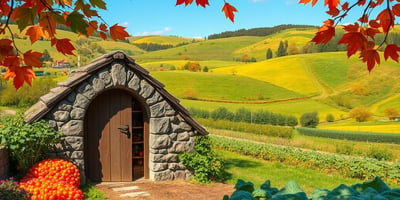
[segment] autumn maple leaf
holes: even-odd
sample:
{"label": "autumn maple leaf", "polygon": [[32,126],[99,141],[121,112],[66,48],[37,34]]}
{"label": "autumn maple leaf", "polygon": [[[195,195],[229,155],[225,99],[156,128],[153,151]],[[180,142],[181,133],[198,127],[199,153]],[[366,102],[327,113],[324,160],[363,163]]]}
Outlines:
{"label": "autumn maple leaf", "polygon": [[207,4],[208,6],[209,4],[208,0],[196,0],[196,4],[201,6],[205,8]]}
{"label": "autumn maple leaf", "polygon": [[336,8],[340,3],[340,0],[325,0],[325,4],[324,2],[325,7],[327,4],[330,9],[332,8]]}
{"label": "autumn maple leaf", "polygon": [[194,1],[192,0],[177,0],[176,5],[180,5],[184,3],[185,3],[185,7],[186,6],[192,3]]}
{"label": "autumn maple leaf", "polygon": [[234,12],[238,12],[238,11],[235,7],[228,3],[225,3],[224,8],[223,6],[222,12],[225,12],[226,18],[229,18],[233,23],[234,21]]}
{"label": "autumn maple leaf", "polygon": [[312,41],[316,43],[317,44],[330,42],[329,41],[335,36],[335,32],[334,21],[330,19],[325,21],[323,26],[319,28],[318,32],[316,34],[312,40]]}
{"label": "autumn maple leaf", "polygon": [[384,33],[387,33],[392,25],[393,28],[394,24],[394,15],[391,14],[389,10],[386,9],[379,13],[376,19],[380,21],[380,25],[382,28]]}
{"label": "autumn maple leaf", "polygon": [[384,52],[384,57],[386,61],[389,57],[393,60],[397,62],[399,62],[399,56],[398,52],[400,51],[400,47],[399,47],[395,44],[389,44],[391,45],[387,45]]}
{"label": "autumn maple leaf", "polygon": [[37,67],[39,68],[43,66],[43,64],[40,60],[40,58],[43,54],[44,53],[36,52],[32,52],[32,50],[29,50],[23,54],[24,61],[27,66],[32,66]]}
{"label": "autumn maple leaf", "polygon": [[71,51],[75,50],[74,46],[71,44],[70,39],[66,38],[62,39],[58,39],[54,38],[51,41],[51,46],[57,45],[56,46],[57,51],[65,55],[73,55],[75,54]]}
{"label": "autumn maple leaf", "polygon": [[12,42],[12,40],[8,39],[0,39],[0,56],[6,56],[11,54],[13,47],[11,46]]}
{"label": "autumn maple leaf", "polygon": [[380,58],[379,54],[376,49],[367,49],[369,50],[365,50],[360,53],[360,59],[361,57],[363,62],[367,62],[367,67],[370,72],[373,68],[374,68],[375,64],[380,64]]}
{"label": "autumn maple leaf", "polygon": [[348,32],[344,34],[338,43],[339,44],[347,44],[347,56],[349,57],[356,53],[357,51],[365,49],[368,41],[364,35],[360,32],[358,23],[353,24],[355,25],[351,25],[351,24],[344,27],[344,31],[345,30]]}
{"label": "autumn maple leaf", "polygon": [[129,35],[125,30],[126,27],[119,26],[116,24],[110,27],[110,36],[113,40],[117,41],[118,40],[123,40],[127,37],[129,37]]}
{"label": "autumn maple leaf", "polygon": [[35,74],[31,66],[23,66],[25,67],[17,66],[9,66],[8,68],[7,66],[6,72],[3,78],[4,79],[13,78],[13,83],[14,87],[18,90],[19,88],[23,86],[24,82],[28,83],[31,87],[32,81],[34,78],[35,80]]}
{"label": "autumn maple leaf", "polygon": [[29,36],[31,43],[32,44],[36,42],[38,40],[43,36],[42,28],[40,26],[36,25],[29,27],[26,32],[26,35]]}
{"label": "autumn maple leaf", "polygon": [[[306,5],[307,4],[310,2],[311,2],[311,0],[300,0],[299,3],[300,5],[302,3]],[[312,0],[312,5],[313,7],[317,2],[318,0]]]}

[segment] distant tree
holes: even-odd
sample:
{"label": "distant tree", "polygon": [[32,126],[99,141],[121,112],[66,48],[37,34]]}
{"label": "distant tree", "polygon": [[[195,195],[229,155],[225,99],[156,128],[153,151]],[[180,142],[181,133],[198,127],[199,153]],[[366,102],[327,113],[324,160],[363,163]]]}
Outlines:
{"label": "distant tree", "polygon": [[201,71],[201,67],[199,63],[200,62],[187,62],[183,67],[184,70],[195,71],[193,72],[200,71]]}
{"label": "distant tree", "polygon": [[287,54],[288,53],[290,55],[294,55],[299,53],[299,51],[295,42],[290,42],[288,46]]}
{"label": "distant tree", "polygon": [[250,62],[251,61],[250,57],[246,54],[243,54],[240,61],[243,62]]}
{"label": "distant tree", "polygon": [[302,127],[306,127],[313,128],[317,127],[317,126],[319,122],[318,112],[308,112],[306,113],[305,113],[301,116],[300,121]]}
{"label": "distant tree", "polygon": [[335,119],[333,115],[334,114],[329,113],[326,117],[326,121],[329,122],[333,122]]}
{"label": "distant tree", "polygon": [[294,116],[288,116],[286,121],[286,125],[289,126],[294,127],[298,125],[298,121],[296,117]]}
{"label": "distant tree", "polygon": [[390,118],[396,117],[400,117],[399,113],[398,112],[395,108],[391,107],[392,108],[386,108],[384,111],[384,116]]}
{"label": "distant tree", "polygon": [[359,83],[355,83],[355,85],[354,83],[351,89],[351,92],[356,95],[363,96],[369,95],[367,94],[369,93],[368,89]]}
{"label": "distant tree", "polygon": [[283,42],[284,41],[280,41],[280,42],[276,55],[277,53],[277,57],[285,56],[287,55],[287,51],[288,43],[287,41]]}
{"label": "distant tree", "polygon": [[46,48],[43,52],[43,54],[40,58],[40,61],[43,62],[48,61],[53,62],[53,59],[50,55],[47,49]]}
{"label": "distant tree", "polygon": [[266,54],[266,59],[270,59],[273,58],[273,54],[271,49],[269,48],[268,47]]}
{"label": "distant tree", "polygon": [[372,117],[372,113],[367,109],[363,107],[358,107],[351,110],[350,109],[349,115],[350,117],[355,119],[358,122],[363,122],[367,121]]}
{"label": "distant tree", "polygon": [[210,69],[206,66],[203,67],[203,72],[208,72],[209,70]]}

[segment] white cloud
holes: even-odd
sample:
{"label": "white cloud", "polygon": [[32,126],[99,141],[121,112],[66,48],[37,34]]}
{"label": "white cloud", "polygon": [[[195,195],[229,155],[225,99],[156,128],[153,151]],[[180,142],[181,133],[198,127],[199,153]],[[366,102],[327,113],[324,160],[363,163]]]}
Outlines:
{"label": "white cloud", "polygon": [[129,23],[125,21],[125,22],[122,23],[122,25],[127,26]]}
{"label": "white cloud", "polygon": [[256,3],[259,2],[263,2],[268,1],[270,0],[252,0],[250,1]]}
{"label": "white cloud", "polygon": [[134,34],[136,36],[154,35],[159,35],[163,34],[172,30],[172,28],[170,27],[165,27],[163,30],[151,31],[150,32],[148,31],[143,32]]}

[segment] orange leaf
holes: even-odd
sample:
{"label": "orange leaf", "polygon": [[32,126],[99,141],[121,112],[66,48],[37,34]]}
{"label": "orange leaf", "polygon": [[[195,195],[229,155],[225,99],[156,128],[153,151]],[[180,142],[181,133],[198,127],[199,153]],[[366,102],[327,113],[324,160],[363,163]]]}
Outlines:
{"label": "orange leaf", "polygon": [[29,50],[23,54],[25,64],[28,66],[30,66],[39,67],[39,68],[43,66],[43,64],[40,60],[40,58],[43,54],[39,52],[32,52],[32,50]]}
{"label": "orange leaf", "polygon": [[88,37],[93,35],[94,31],[96,31],[98,28],[98,22],[96,21],[91,21],[90,20],[89,25],[86,29],[87,31],[86,36],[88,36]]}
{"label": "orange leaf", "polygon": [[107,39],[107,35],[103,32],[100,32],[100,37],[104,40],[106,40]]}
{"label": "orange leaf", "polygon": [[196,0],[197,7],[199,5],[200,5],[205,8],[207,4],[208,6],[209,4],[208,0]]}
{"label": "orange leaf", "polygon": [[369,49],[362,51],[360,54],[360,59],[361,57],[363,62],[367,62],[367,66],[369,71],[370,71],[374,68],[375,64],[380,64],[380,58],[379,54],[376,49]]}
{"label": "orange leaf", "polygon": [[325,21],[323,26],[319,28],[318,32],[316,34],[312,40],[312,41],[316,43],[316,44],[325,43],[329,42],[335,35],[334,21],[330,19]]}
{"label": "orange leaf", "polygon": [[[300,0],[299,3],[300,5],[302,3],[306,5],[307,4],[311,1],[311,0]],[[312,6],[314,6],[317,2],[319,0],[312,0],[312,2]]]}
{"label": "orange leaf", "polygon": [[225,12],[226,18],[229,18],[233,23],[234,21],[234,12],[238,12],[238,10],[233,6],[228,3],[225,3],[223,8],[222,11]]}
{"label": "orange leaf", "polygon": [[75,54],[71,51],[75,50],[74,46],[71,44],[70,39],[66,38],[62,39],[58,39],[54,38],[51,40],[51,44],[52,46],[56,45],[56,47],[57,51],[65,55],[73,55]]}
{"label": "orange leaf", "polygon": [[394,44],[389,44],[391,45],[387,45],[386,49],[385,47],[384,56],[384,57],[386,61],[389,57],[393,60],[397,62],[399,62],[399,56],[398,51],[400,51],[400,47],[398,47],[398,46]]}
{"label": "orange leaf", "polygon": [[31,44],[32,44],[42,37],[43,35],[42,28],[40,26],[36,25],[29,27],[26,32],[26,36],[27,34],[30,38]]}
{"label": "orange leaf", "polygon": [[14,75],[13,80],[14,87],[18,90],[19,88],[23,86],[24,82],[28,83],[31,87],[32,79],[36,78],[35,77],[35,74],[31,66],[27,66],[23,67],[19,66],[12,66],[7,69],[8,71],[9,69],[9,73]]}
{"label": "orange leaf", "polygon": [[340,0],[325,0],[325,4],[324,2],[325,7],[327,4],[330,9],[332,8],[336,8],[340,3]]}
{"label": "orange leaf", "polygon": [[127,37],[129,37],[129,34],[125,31],[125,27],[119,26],[116,24],[110,27],[110,36],[113,40],[117,41],[115,40],[123,40]]}

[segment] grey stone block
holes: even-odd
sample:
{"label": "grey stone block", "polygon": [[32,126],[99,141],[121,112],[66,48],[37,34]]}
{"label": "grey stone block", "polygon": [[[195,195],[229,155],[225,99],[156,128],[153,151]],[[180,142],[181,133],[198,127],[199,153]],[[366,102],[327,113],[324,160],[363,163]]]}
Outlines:
{"label": "grey stone block", "polygon": [[70,119],[69,114],[69,112],[67,111],[57,111],[53,113],[54,119],[57,121],[65,122],[69,120]]}
{"label": "grey stone block", "polygon": [[78,107],[84,109],[86,109],[88,106],[90,102],[88,98],[83,95],[79,93],[76,96],[75,101],[73,107]]}
{"label": "grey stone block", "polygon": [[172,142],[168,135],[155,135],[151,134],[150,137],[150,147],[154,149],[164,149],[170,147],[170,146]]}
{"label": "grey stone block", "polygon": [[62,131],[63,135],[70,136],[83,136],[83,129],[84,129],[83,125],[83,121],[81,120],[71,120],[65,124],[61,127],[61,133]]}
{"label": "grey stone block", "polygon": [[140,82],[140,86],[141,88],[139,93],[142,97],[146,99],[151,96],[154,91],[154,89],[147,81],[143,80]]}
{"label": "grey stone block", "polygon": [[125,68],[126,67],[119,63],[113,63],[111,67],[111,76],[113,81],[113,85],[116,86],[125,86],[126,82],[126,78],[127,74]]}
{"label": "grey stone block", "polygon": [[71,119],[76,120],[83,120],[86,112],[86,110],[81,108],[76,107],[78,108],[74,108],[71,112],[70,115]]}
{"label": "grey stone block", "polygon": [[157,134],[159,135],[169,133],[171,130],[170,120],[168,117],[165,117],[161,118],[150,118],[149,130],[150,128],[149,132],[153,134]]}
{"label": "grey stone block", "polygon": [[128,87],[133,90],[137,92],[139,92],[140,88],[140,83],[141,79],[136,75],[135,75],[129,80],[128,85]]}

